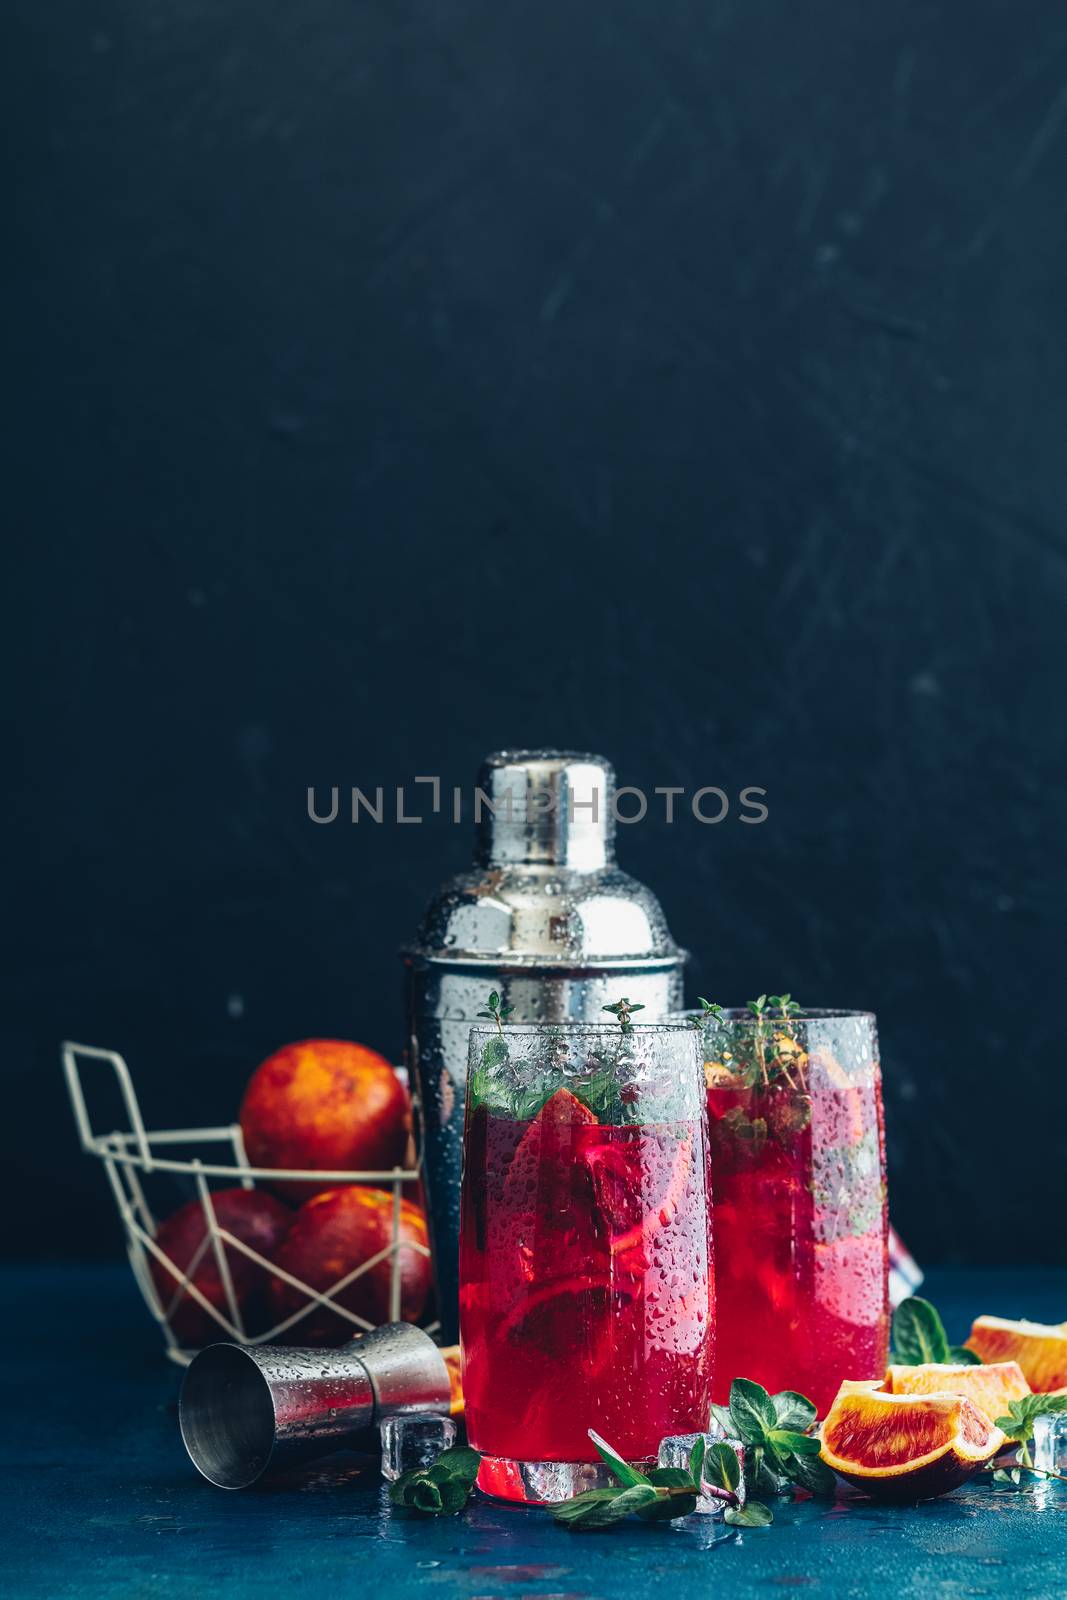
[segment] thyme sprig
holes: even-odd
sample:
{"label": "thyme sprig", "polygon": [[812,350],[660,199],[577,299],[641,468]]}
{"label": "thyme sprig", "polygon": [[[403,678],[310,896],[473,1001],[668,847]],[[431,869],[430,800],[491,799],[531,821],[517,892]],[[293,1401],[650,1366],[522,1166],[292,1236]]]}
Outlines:
{"label": "thyme sprig", "polygon": [[699,1015],[693,1015],[688,1020],[689,1026],[702,1031],[705,1025],[710,1021],[722,1022],[724,1018],[724,1008],[719,1004],[709,1001],[704,997],[698,996],[698,1003],[702,1009]]}
{"label": "thyme sprig", "polygon": [[630,1002],[626,996],[613,1003],[603,1005],[601,1009],[616,1016],[623,1034],[633,1033],[632,1019],[633,1013],[645,1009],[643,1003]]}
{"label": "thyme sprig", "polygon": [[477,1012],[477,1018],[495,1021],[501,1038],[503,1036],[503,1026],[516,1007],[512,1005],[502,1005],[500,996],[497,991],[491,991],[488,998],[488,1009]]}
{"label": "thyme sprig", "polygon": [[[745,1003],[748,1016],[740,1027],[727,1016],[722,1006],[699,996],[701,1012],[690,1020],[705,1036],[706,1054],[718,1048],[720,1065],[743,1088],[753,1092],[752,1116],[739,1106],[732,1107],[718,1122],[723,1134],[756,1158],[770,1135],[784,1145],[810,1124],[812,1109],[807,1073],[807,1053],[797,1032],[797,1021],[805,1016],[804,1010],[789,993],[763,994]],[[790,1091],[789,1096],[770,1097],[770,1091],[783,1086]]]}

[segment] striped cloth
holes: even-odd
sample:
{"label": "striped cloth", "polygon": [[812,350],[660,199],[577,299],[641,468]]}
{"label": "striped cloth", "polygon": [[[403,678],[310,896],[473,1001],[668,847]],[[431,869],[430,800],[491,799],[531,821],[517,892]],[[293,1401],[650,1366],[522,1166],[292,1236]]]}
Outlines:
{"label": "striped cloth", "polygon": [[923,1281],[924,1274],[894,1229],[890,1226],[888,1242],[889,1280],[889,1298],[891,1306],[895,1308],[901,1301],[916,1293]]}

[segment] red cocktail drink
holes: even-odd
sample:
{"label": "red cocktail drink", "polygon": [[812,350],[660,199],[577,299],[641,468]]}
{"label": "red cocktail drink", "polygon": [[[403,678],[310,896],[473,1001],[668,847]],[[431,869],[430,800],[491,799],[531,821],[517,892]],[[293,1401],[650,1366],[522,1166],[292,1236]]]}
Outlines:
{"label": "red cocktail drink", "polygon": [[718,1303],[714,1400],[726,1403],[732,1378],[744,1375],[774,1392],[787,1388],[803,1392],[825,1415],[843,1378],[880,1378],[885,1368],[888,1341],[887,1240],[882,1104],[872,1017],[814,1015],[780,1023],[735,1017],[705,1031]]}
{"label": "red cocktail drink", "polygon": [[[665,1081],[661,1095],[638,1083],[628,1101],[626,1060],[642,1047],[630,1038],[617,1065],[608,1055],[589,1062],[589,1073],[540,1083],[531,1115],[521,1116],[499,1096],[468,1101],[460,1256],[460,1305],[467,1429],[471,1441],[498,1469],[483,1471],[482,1485],[508,1497],[512,1465],[597,1461],[587,1430],[594,1427],[630,1460],[654,1457],[661,1438],[707,1426],[711,1376],[713,1295],[706,1180],[707,1148],[697,1058],[693,1057],[693,1092]],[[615,1049],[619,1034],[595,1029]],[[519,1487],[514,1498],[536,1498]]]}

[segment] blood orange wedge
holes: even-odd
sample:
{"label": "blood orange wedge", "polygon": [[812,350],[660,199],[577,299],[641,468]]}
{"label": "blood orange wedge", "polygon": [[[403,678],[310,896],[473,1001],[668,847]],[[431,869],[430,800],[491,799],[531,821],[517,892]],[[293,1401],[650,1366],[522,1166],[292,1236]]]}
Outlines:
{"label": "blood orange wedge", "polygon": [[911,1366],[891,1366],[887,1368],[884,1386],[886,1392],[898,1394],[920,1394],[943,1393],[965,1396],[981,1409],[992,1422],[1007,1415],[1010,1402],[1023,1399],[1031,1390],[1017,1362],[1011,1361],[986,1365],[926,1364]]}
{"label": "blood orange wedge", "polygon": [[531,1126],[538,1125],[548,1133],[565,1133],[577,1126],[597,1124],[597,1119],[593,1111],[567,1089],[561,1088],[552,1094],[533,1120]]}
{"label": "blood orange wedge", "polygon": [[598,1208],[608,1224],[611,1257],[619,1259],[634,1251],[643,1260],[645,1246],[674,1219],[690,1173],[693,1143],[687,1135],[673,1141],[673,1151],[666,1140],[635,1139],[630,1147],[595,1146],[586,1152],[585,1159],[592,1174]]}
{"label": "blood orange wedge", "polygon": [[993,1316],[981,1316],[974,1321],[966,1345],[985,1363],[1016,1361],[1032,1390],[1043,1393],[1067,1386],[1067,1324],[1045,1325],[1025,1320],[1014,1321]]}
{"label": "blood orange wedge", "polygon": [[[490,1198],[496,1209],[495,1237],[498,1246],[494,1272],[494,1300],[505,1305],[518,1290],[578,1275],[595,1275],[606,1267],[606,1249],[595,1236],[592,1185],[577,1159],[586,1139],[598,1135],[596,1116],[566,1089],[560,1088],[528,1124],[499,1123],[511,1138],[521,1128],[517,1146],[508,1160],[505,1146],[498,1154],[508,1163],[490,1183]],[[491,1162],[497,1153],[491,1140],[486,1155]]]}
{"label": "blood orange wedge", "polygon": [[822,1460],[848,1482],[876,1500],[916,1501],[939,1495],[959,1486],[995,1456],[1005,1443],[1005,1434],[968,1398],[951,1394],[901,1395],[857,1390],[838,1394],[822,1428]]}

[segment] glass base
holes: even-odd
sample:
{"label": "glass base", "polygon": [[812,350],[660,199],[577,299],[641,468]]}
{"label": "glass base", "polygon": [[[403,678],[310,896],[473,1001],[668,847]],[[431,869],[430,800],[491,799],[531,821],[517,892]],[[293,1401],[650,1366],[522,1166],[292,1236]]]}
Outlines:
{"label": "glass base", "polygon": [[[617,1482],[603,1463],[523,1461],[485,1455],[481,1461],[476,1483],[479,1490],[489,1497],[511,1503],[538,1506],[557,1504],[587,1490],[613,1486]],[[639,1466],[654,1465],[654,1461],[634,1463]]]}

